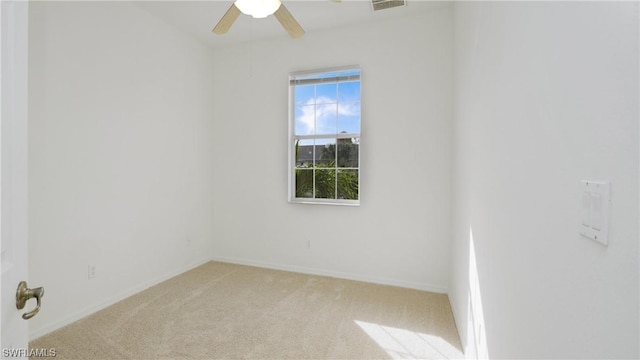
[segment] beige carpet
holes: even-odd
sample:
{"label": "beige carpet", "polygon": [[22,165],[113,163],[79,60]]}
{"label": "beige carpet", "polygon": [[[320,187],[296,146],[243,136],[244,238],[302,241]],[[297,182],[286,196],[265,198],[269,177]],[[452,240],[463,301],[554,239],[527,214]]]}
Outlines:
{"label": "beige carpet", "polygon": [[338,279],[215,262],[210,262],[135,295],[79,321],[31,342],[31,348],[55,348],[59,359],[320,359],[463,358],[447,295]]}

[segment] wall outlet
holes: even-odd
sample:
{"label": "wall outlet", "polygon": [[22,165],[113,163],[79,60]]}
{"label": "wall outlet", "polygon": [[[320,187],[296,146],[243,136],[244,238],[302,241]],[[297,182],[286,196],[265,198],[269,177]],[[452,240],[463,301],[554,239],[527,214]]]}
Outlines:
{"label": "wall outlet", "polygon": [[96,277],[96,266],[94,265],[88,265],[88,279],[92,279]]}
{"label": "wall outlet", "polygon": [[307,248],[311,248],[311,240],[307,240],[306,242],[306,246]]}

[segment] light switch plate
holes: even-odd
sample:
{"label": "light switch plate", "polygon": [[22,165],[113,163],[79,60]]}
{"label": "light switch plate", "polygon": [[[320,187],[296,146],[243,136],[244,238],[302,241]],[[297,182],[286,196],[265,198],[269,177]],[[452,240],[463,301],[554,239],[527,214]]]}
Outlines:
{"label": "light switch plate", "polygon": [[608,245],[608,226],[609,216],[610,194],[610,183],[606,181],[601,181],[583,180],[581,183],[581,210],[580,233],[583,236],[598,242],[606,246]]}

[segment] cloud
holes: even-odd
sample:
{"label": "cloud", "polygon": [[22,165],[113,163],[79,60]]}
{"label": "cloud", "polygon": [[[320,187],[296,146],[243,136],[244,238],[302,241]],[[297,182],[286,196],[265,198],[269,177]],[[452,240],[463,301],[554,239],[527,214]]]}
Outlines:
{"label": "cloud", "polygon": [[348,116],[357,115],[357,104],[352,104],[336,103],[337,100],[322,96],[315,98],[311,98],[300,107],[302,114],[296,114],[296,133],[305,135],[320,134],[332,134],[336,133],[337,127],[337,119],[339,115]]}

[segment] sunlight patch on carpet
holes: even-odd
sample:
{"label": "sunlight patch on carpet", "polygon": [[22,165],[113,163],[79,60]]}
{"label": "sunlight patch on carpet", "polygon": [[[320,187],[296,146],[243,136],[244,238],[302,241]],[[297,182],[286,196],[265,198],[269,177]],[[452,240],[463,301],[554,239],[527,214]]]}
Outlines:
{"label": "sunlight patch on carpet", "polygon": [[461,359],[465,357],[461,352],[449,343],[440,337],[412,331],[404,329],[397,328],[356,320],[355,323],[384,350],[394,359]]}

